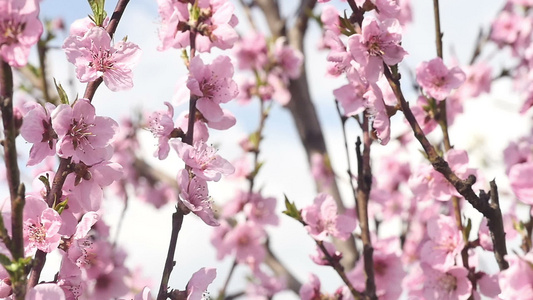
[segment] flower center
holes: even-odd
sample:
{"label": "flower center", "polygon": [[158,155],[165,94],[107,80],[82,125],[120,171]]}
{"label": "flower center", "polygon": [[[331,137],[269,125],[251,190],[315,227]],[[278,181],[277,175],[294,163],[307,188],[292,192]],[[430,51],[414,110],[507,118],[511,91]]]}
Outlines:
{"label": "flower center", "polygon": [[30,242],[36,244],[41,244],[45,242],[46,234],[46,232],[44,228],[39,224],[29,223],[31,224],[27,224],[26,230],[28,231],[28,237]]}
{"label": "flower center", "polygon": [[114,61],[112,58],[112,53],[108,50],[104,50],[103,51],[101,47],[96,50],[97,51],[92,51],[92,60],[93,61],[89,62],[89,66],[93,68],[98,72],[103,73],[110,69],[114,68]]}
{"label": "flower center", "polygon": [[74,149],[80,148],[83,152],[83,145],[85,144],[90,145],[88,138],[96,135],[91,132],[91,128],[95,125],[93,124],[88,124],[84,122],[83,116],[79,121],[77,120],[73,120],[71,128],[67,134],[71,136]]}
{"label": "flower center", "polygon": [[457,286],[457,278],[450,274],[446,273],[441,277],[439,278],[438,283],[442,290],[444,290],[450,293],[456,290]]}
{"label": "flower center", "polygon": [[8,20],[0,21],[0,32],[1,36],[0,45],[9,45],[14,44],[18,41],[18,37],[23,31],[25,27],[25,23],[18,23],[11,19],[6,19]]}

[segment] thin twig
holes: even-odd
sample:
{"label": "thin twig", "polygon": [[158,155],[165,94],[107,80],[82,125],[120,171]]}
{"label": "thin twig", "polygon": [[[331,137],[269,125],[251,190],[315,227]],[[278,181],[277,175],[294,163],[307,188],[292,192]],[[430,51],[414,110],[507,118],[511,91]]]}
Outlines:
{"label": "thin twig", "polygon": [[360,149],[361,141],[359,137],[357,138],[356,147],[356,151],[358,163],[358,181],[357,196],[356,200],[359,218],[359,225],[361,229],[361,239],[363,243],[363,260],[366,279],[365,286],[365,295],[371,299],[377,299],[376,292],[376,288],[374,274],[373,249],[371,239],[369,226],[368,205],[372,181],[372,176],[370,164],[370,149],[372,140],[368,131],[368,118],[365,110],[365,115],[363,121],[363,144],[364,146],[362,154]]}
{"label": "thin twig", "polygon": [[[465,180],[460,179],[451,169],[448,164],[438,153],[428,140],[410,109],[408,104],[404,97],[398,77],[393,77],[388,67],[384,65],[384,73],[398,101],[400,102],[401,108],[416,138],[424,149],[428,159],[432,164],[435,170],[442,174],[471,205],[488,219],[488,225],[494,247],[494,254],[497,262],[501,270],[508,268],[508,262],[504,259],[507,253],[506,246],[505,234],[501,212],[499,205],[496,184],[492,182],[490,197],[484,193],[480,193],[479,197],[473,190],[472,187],[476,180],[475,176],[471,175]],[[493,203],[488,203],[491,198]]]}

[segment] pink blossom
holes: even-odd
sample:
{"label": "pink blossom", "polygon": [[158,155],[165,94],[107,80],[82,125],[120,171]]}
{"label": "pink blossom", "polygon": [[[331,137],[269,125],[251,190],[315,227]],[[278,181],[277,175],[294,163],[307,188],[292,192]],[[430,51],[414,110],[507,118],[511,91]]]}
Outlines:
{"label": "pink blossom", "polygon": [[177,181],[180,188],[180,199],[185,206],[198,216],[207,224],[211,226],[218,226],[219,224],[213,213],[211,205],[211,201],[209,198],[207,186],[207,182],[200,177],[196,176],[191,177],[191,176],[187,170],[183,169],[178,174]]}
{"label": "pink blossom", "polygon": [[66,300],[65,295],[63,291],[57,284],[49,283],[42,283],[44,284],[39,284],[29,290],[26,296],[25,300],[44,300],[49,299],[62,300]]}
{"label": "pink blossom", "polygon": [[483,295],[490,298],[495,299],[501,292],[498,282],[498,276],[499,274],[490,275],[486,273],[482,272],[478,272],[476,275],[478,276],[477,283],[479,288],[479,292]]}
{"label": "pink blossom", "polygon": [[450,96],[451,90],[459,87],[465,80],[466,75],[460,68],[456,67],[449,69],[445,66],[441,58],[437,57],[428,62],[423,62],[417,67],[416,71],[417,81],[428,96],[440,101],[445,99]]}
{"label": "pink blossom", "polygon": [[500,297],[503,299],[533,299],[533,252],[529,252],[524,256],[520,257],[513,255],[508,255],[504,258],[509,262],[509,268],[500,272],[498,276],[499,280],[499,285],[501,289]]}
{"label": "pink blossom", "polygon": [[241,41],[235,46],[234,50],[238,61],[238,65],[239,69],[244,70],[249,69],[251,70],[260,69],[264,67],[268,61],[267,50],[267,46],[265,38],[261,33],[254,32],[246,35],[242,37]]}
{"label": "pink blossom", "polygon": [[533,162],[526,162],[528,163],[517,164],[510,168],[509,175],[509,180],[513,191],[519,200],[526,204],[533,205],[533,183],[531,179],[533,176]]}
{"label": "pink blossom", "polygon": [[363,81],[360,76],[358,72],[353,68],[347,71],[347,76],[349,83],[332,91],[334,95],[341,105],[343,109],[345,116],[354,116],[359,114],[363,112],[365,108],[365,103],[364,98],[365,94],[368,90],[368,84]]}
{"label": "pink blossom", "polygon": [[128,293],[129,289],[125,281],[126,276],[128,276],[129,272],[127,268],[121,265],[114,265],[110,272],[102,272],[99,276],[95,278],[96,282],[95,287],[90,296],[93,299],[117,299],[121,298]]}
{"label": "pink blossom", "polygon": [[[409,180],[410,187],[416,198],[421,200],[434,199],[441,201],[448,201],[453,196],[461,197],[453,185],[448,182],[442,174],[437,171],[430,165],[420,166],[413,174]],[[466,179],[471,175],[476,175],[476,170],[468,167],[469,158],[465,150],[461,150],[451,149],[446,153],[445,158],[454,172],[459,178]]]}
{"label": "pink blossom", "polygon": [[108,161],[104,161],[90,166],[81,162],[74,165],[74,171],[68,175],[63,188],[70,193],[71,197],[69,203],[76,212],[79,211],[75,209],[81,208],[81,211],[95,211],[99,210],[103,196],[103,188],[110,185],[115,181],[122,177],[122,165]]}
{"label": "pink blossom", "polygon": [[168,108],[168,112],[161,112],[161,111],[152,113],[149,118],[149,131],[153,134],[155,138],[158,138],[158,149],[154,152],[154,156],[159,158],[161,161],[167,157],[170,150],[169,144],[169,140],[174,129],[174,122],[173,120],[174,110],[172,106],[169,102],[165,102],[165,104]]}
{"label": "pink blossom", "polygon": [[371,84],[370,86],[371,88],[364,94],[365,104],[367,111],[369,115],[370,125],[373,130],[373,136],[377,137],[377,140],[380,144],[385,145],[389,142],[390,138],[390,121],[386,107],[383,98],[382,92],[376,84]]}
{"label": "pink blossom", "polygon": [[238,92],[238,87],[232,78],[233,74],[233,66],[228,56],[218,56],[210,65],[205,65],[199,56],[195,56],[190,62],[189,68],[190,74],[187,82],[187,86],[190,90],[191,94],[198,97],[196,106],[206,120],[215,122],[221,120],[224,114],[219,104],[228,102],[237,96]]}
{"label": "pink blossom", "polygon": [[[164,0],[158,0],[159,9],[159,13],[161,17],[161,26],[159,33],[162,44],[158,49],[162,51],[172,47],[179,49],[189,46],[190,42],[190,29],[193,28],[196,33],[195,45],[197,50],[201,52],[209,52],[213,46],[222,49],[230,49],[238,38],[238,35],[234,28],[238,24],[238,20],[234,14],[234,7],[231,2],[222,0],[211,0],[199,1],[196,6],[188,7],[187,3],[178,1]],[[197,18],[191,19],[190,14],[197,15]],[[190,10],[197,10],[192,12]]]}
{"label": "pink blossom", "polygon": [[506,44],[511,45],[518,41],[522,31],[526,30],[530,25],[530,21],[526,19],[519,14],[515,12],[507,10],[503,10],[496,18],[493,23],[490,33],[490,38],[501,46]]}
{"label": "pink blossom", "polygon": [[375,4],[378,15],[381,19],[392,18],[397,18],[401,10],[400,4],[401,0],[373,0],[374,4]]}
{"label": "pink blossom", "polygon": [[272,56],[273,55],[276,66],[274,71],[277,75],[285,81],[289,79],[295,79],[300,76],[303,59],[303,55],[301,52],[287,44],[285,37],[280,37],[275,40]]}
{"label": "pink blossom", "polygon": [[37,0],[29,0],[25,1],[17,0],[9,0],[0,2],[0,55],[3,60],[13,67],[22,67],[26,65],[30,51],[30,48],[38,42],[43,31],[43,27],[38,17],[39,13],[39,4]]}
{"label": "pink blossom", "polygon": [[468,97],[476,97],[483,93],[489,93],[491,88],[492,80],[491,67],[488,63],[484,62],[478,62],[477,64],[471,65],[465,67],[466,79],[464,83],[457,91],[461,98]]}
{"label": "pink blossom", "polygon": [[317,152],[316,152],[311,155],[311,172],[313,177],[319,186],[326,188],[330,188],[335,180],[335,175],[332,168],[331,163],[328,157]]}
{"label": "pink blossom", "polygon": [[186,288],[187,292],[187,300],[192,300],[201,299],[210,283],[215,279],[216,275],[216,269],[212,268],[202,268],[194,273],[188,283]]}
{"label": "pink blossom", "polygon": [[411,106],[411,110],[422,130],[426,135],[432,132],[436,127],[437,129],[438,124],[432,116],[428,112],[430,108],[428,104],[427,98],[423,96],[419,96],[417,100],[416,105]]}
{"label": "pink blossom", "polygon": [[309,281],[305,282],[301,287],[299,291],[299,293],[300,299],[305,300],[309,300],[322,299],[321,297],[322,295],[320,291],[321,287],[321,284],[319,278],[314,274],[309,274]]}
{"label": "pink blossom", "polygon": [[263,262],[266,255],[266,251],[263,244],[265,239],[265,233],[263,229],[256,224],[250,222],[242,223],[237,225],[224,236],[223,246],[231,252],[235,253],[235,257],[238,262],[253,265]]}
{"label": "pink blossom", "polygon": [[51,120],[51,113],[55,108],[54,104],[46,103],[44,107],[37,104],[25,115],[20,131],[23,138],[28,142],[33,143],[27,164],[29,166],[35,165],[41,162],[45,157],[54,155],[56,152],[56,145],[57,135],[52,127]]}
{"label": "pink blossom", "polygon": [[118,42],[111,46],[111,37],[104,28],[96,26],[88,30],[83,37],[73,35],[69,36],[65,41],[62,48],[66,53],[68,61],[72,63],[76,66],[77,78],[82,82],[91,82],[102,76],[104,82],[111,91],[116,91],[133,88],[132,69],[137,63],[141,54],[140,48],[134,44],[123,40]]}
{"label": "pink blossom", "polygon": [[315,198],[313,205],[306,207],[302,209],[302,218],[307,225],[305,227],[311,236],[315,239],[322,241],[329,235],[345,240],[348,238],[356,226],[356,220],[345,215],[338,215],[337,206],[334,199],[329,195],[322,193]]}
{"label": "pink blossom", "polygon": [[281,291],[286,288],[286,283],[284,279],[279,277],[271,276],[262,271],[259,266],[253,265],[251,268],[253,272],[254,280],[247,286],[246,291],[246,295],[247,299],[258,299],[256,300],[267,298],[271,299],[275,294]]}
{"label": "pink blossom", "polygon": [[397,64],[402,61],[407,52],[400,46],[402,29],[397,19],[386,19],[382,21],[372,17],[365,17],[362,24],[362,34],[356,34],[349,37],[348,42],[351,53],[355,61],[360,64],[364,74],[369,82],[376,82],[383,71],[383,63],[391,66]]}
{"label": "pink blossom", "polygon": [[423,271],[424,281],[423,294],[426,300],[432,300],[444,299],[455,300],[468,300],[472,292],[472,285],[468,277],[468,270],[463,267],[454,266],[443,270],[435,269],[430,265],[423,262],[421,266]]}
{"label": "pink blossom", "polygon": [[[80,38],[82,38],[88,31],[94,27],[97,27],[93,20],[89,17],[85,17],[85,18],[78,19],[73,22],[70,27],[69,34],[71,36],[76,36]],[[103,22],[102,27],[105,28],[109,23],[109,17],[106,17]]]}
{"label": "pink blossom", "polygon": [[65,104],[59,105],[54,111],[52,115],[52,126],[59,138],[57,145],[57,151],[59,156],[65,158],[71,157],[74,162],[82,161],[86,164],[92,164],[100,162],[110,157],[111,151],[111,143],[117,131],[118,124],[110,118],[95,115],[95,108],[88,100],[83,98],[77,100],[72,106]]}
{"label": "pink blossom", "polygon": [[348,52],[346,47],[342,41],[336,33],[330,30],[326,30],[324,34],[324,44],[331,49],[327,57],[328,64],[327,67],[327,74],[332,76],[337,77],[352,68],[351,64],[352,60],[352,55]]}
{"label": "pink blossom", "polygon": [[429,219],[427,226],[427,232],[430,239],[422,246],[420,260],[429,264],[434,268],[441,270],[445,270],[453,266],[456,258],[464,248],[464,242],[462,234],[458,229],[453,218],[448,216],[440,215],[437,218]]}
{"label": "pink blossom", "polygon": [[227,160],[216,154],[216,149],[208,145],[202,141],[198,141],[194,143],[194,147],[180,141],[176,141],[171,144],[176,150],[181,159],[184,161],[187,166],[191,167],[193,173],[203,179],[210,181],[219,181],[222,175],[229,175],[234,172],[234,168]]}
{"label": "pink blossom", "polygon": [[270,197],[264,198],[261,194],[257,193],[252,193],[250,194],[246,193],[244,197],[247,197],[247,202],[244,206],[244,211],[249,221],[261,225],[272,225],[276,226],[279,222],[279,218],[276,213],[276,206],[277,202],[276,198]]}
{"label": "pink blossom", "polygon": [[44,252],[49,253],[56,249],[60,243],[61,237],[59,233],[62,224],[62,220],[58,213],[53,209],[48,207],[48,205],[41,199],[36,198],[32,196],[27,196],[24,208],[24,220],[23,225],[25,245],[25,252],[27,255],[31,255],[38,249]]}
{"label": "pink blossom", "polygon": [[210,240],[211,243],[217,251],[217,259],[220,260],[224,258],[225,256],[230,254],[232,249],[225,247],[224,240],[225,236],[232,230],[232,228],[225,219],[222,219],[219,226],[215,227],[212,232]]}
{"label": "pink blossom", "polygon": [[[376,295],[381,299],[387,300],[399,299],[402,292],[401,283],[406,274],[403,267],[400,257],[397,253],[387,252],[377,249],[376,250],[373,255],[373,259],[374,273],[376,285]],[[365,286],[364,264],[363,260],[359,260],[356,266],[347,276],[356,290],[364,290]]]}
{"label": "pink blossom", "polygon": [[334,34],[339,35],[340,33],[340,19],[339,12],[335,6],[331,5],[324,5],[320,16],[320,19],[323,25],[324,30],[328,30],[333,32]]}

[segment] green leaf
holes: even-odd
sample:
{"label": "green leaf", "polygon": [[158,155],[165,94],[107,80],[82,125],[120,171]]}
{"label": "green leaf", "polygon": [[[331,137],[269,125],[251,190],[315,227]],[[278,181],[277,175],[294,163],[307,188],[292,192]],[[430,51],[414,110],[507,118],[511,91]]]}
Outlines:
{"label": "green leaf", "polygon": [[60,215],[63,212],[66,207],[68,203],[68,198],[65,199],[65,200],[59,203],[58,203],[54,206],[54,210],[56,210]]}
{"label": "green leaf", "polygon": [[38,176],[40,177],[38,179],[44,184],[46,189],[49,190],[50,190],[50,186],[49,175],[47,172],[45,177],[45,175]]}
{"label": "green leaf", "polygon": [[88,0],[90,6],[93,12],[93,16],[89,16],[95,23],[98,26],[102,26],[103,24],[104,19],[106,18],[107,14],[104,9],[105,0]]}
{"label": "green leaf", "polygon": [[249,176],[253,177],[257,176],[258,173],[261,168],[264,164],[264,162],[258,162],[255,167],[253,171],[251,172]]}
{"label": "green leaf", "polygon": [[472,227],[472,222],[470,218],[467,218],[467,224],[465,228],[464,226],[464,234],[467,239],[470,235],[470,234]]}
{"label": "green leaf", "polygon": [[299,211],[293,201],[293,203],[292,203],[289,201],[286,195],[284,195],[285,199],[285,205],[286,209],[283,213],[301,222],[302,222],[302,219],[300,211]]}
{"label": "green leaf", "polygon": [[54,83],[56,87],[56,89],[60,98],[61,103],[64,104],[69,104],[69,101],[68,96],[60,83],[59,85],[54,78]]}
{"label": "green leaf", "polygon": [[1,265],[6,266],[11,265],[11,263],[12,263],[10,258],[5,255],[1,253],[0,254],[0,264],[3,264]]}
{"label": "green leaf", "polygon": [[261,136],[259,132],[257,131],[255,132],[254,132],[249,136],[249,140],[255,151],[259,148],[259,144],[261,140]]}

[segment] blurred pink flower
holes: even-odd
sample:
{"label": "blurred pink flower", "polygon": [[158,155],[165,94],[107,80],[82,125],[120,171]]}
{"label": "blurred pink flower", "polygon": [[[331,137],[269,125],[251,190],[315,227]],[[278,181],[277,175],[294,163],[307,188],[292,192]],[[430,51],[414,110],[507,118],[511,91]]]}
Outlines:
{"label": "blurred pink flower", "polygon": [[427,226],[427,233],[430,239],[429,241],[425,242],[421,250],[420,257],[420,261],[430,264],[434,269],[445,270],[451,267],[455,264],[456,258],[461,252],[465,245],[461,231],[458,229],[453,218],[449,216],[439,215],[438,218],[429,219]]}
{"label": "blurred pink flower", "polygon": [[472,284],[468,278],[468,270],[463,267],[453,266],[443,270],[435,269],[430,265],[422,262],[421,266],[423,273],[424,281],[423,294],[426,300],[454,299],[461,300],[467,300],[471,296],[472,290]]}
{"label": "blurred pink flower", "polygon": [[179,156],[192,171],[195,175],[205,180],[212,181],[219,181],[223,175],[229,175],[234,173],[234,167],[229,162],[217,154],[216,153],[216,149],[208,145],[203,141],[198,141],[192,146],[181,141],[173,141],[172,145],[177,152]]}
{"label": "blurred pink flower", "polygon": [[35,0],[5,0],[0,2],[0,55],[3,60],[13,67],[22,67],[26,65],[30,52],[30,48],[38,42],[43,30],[43,26],[39,19],[39,1]]}
{"label": "blurred pink flower", "polygon": [[25,299],[28,300],[41,300],[48,299],[61,300],[65,300],[65,294],[61,288],[57,284],[51,283],[43,283],[37,285],[30,289],[29,289]]}
{"label": "blurred pink flower", "polygon": [[338,215],[337,206],[334,199],[328,194],[320,193],[315,199],[313,205],[303,208],[301,213],[304,221],[307,225],[305,227],[309,233],[314,239],[322,241],[327,237],[330,236],[336,237],[345,241],[356,228],[356,220],[345,215]]}
{"label": "blurred pink flower", "polygon": [[416,75],[418,84],[424,89],[424,91],[428,96],[440,101],[445,99],[450,96],[451,90],[459,87],[465,81],[466,77],[465,73],[460,68],[456,67],[449,69],[445,66],[441,58],[437,57],[427,62],[422,62],[416,69]]}

